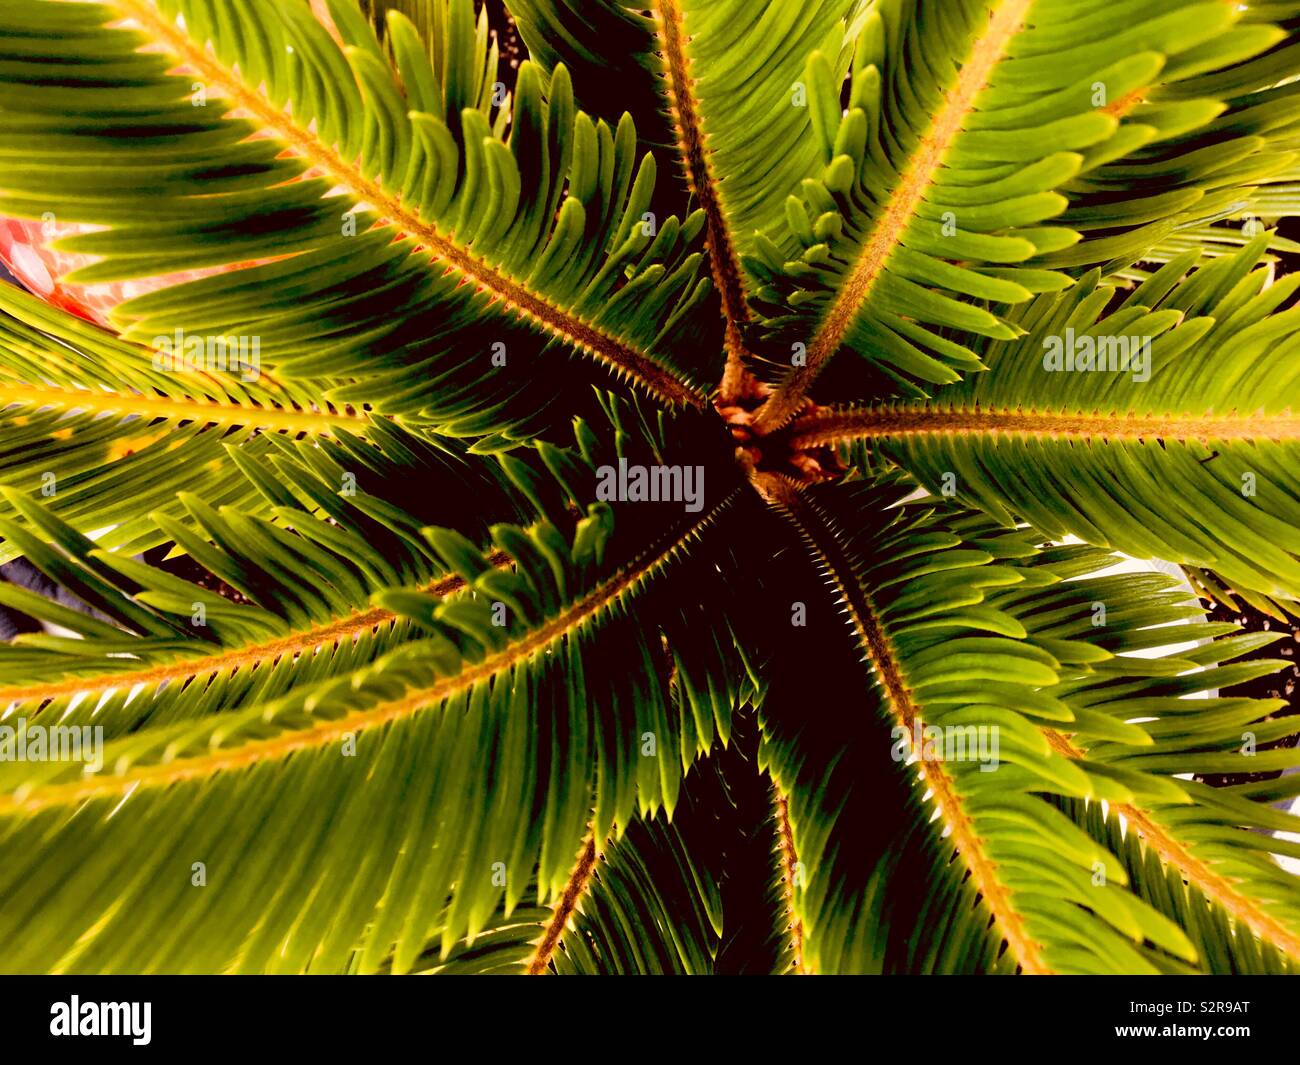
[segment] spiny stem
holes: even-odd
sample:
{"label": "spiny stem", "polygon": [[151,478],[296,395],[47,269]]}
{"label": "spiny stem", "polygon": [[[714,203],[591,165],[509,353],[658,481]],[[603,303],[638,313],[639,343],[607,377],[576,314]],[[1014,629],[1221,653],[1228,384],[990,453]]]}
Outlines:
{"label": "spiny stem", "polygon": [[[846,565],[832,533],[827,530],[822,515],[793,481],[779,474],[760,473],[755,476],[755,486],[766,499],[790,519],[833,583],[874,668],[889,708],[908,735],[914,735],[921,716],[891,642],[880,621],[878,610],[868,594],[843,576]],[[1026,930],[1021,915],[1014,907],[1010,893],[996,876],[996,864],[987,854],[951,779],[940,762],[922,765],[921,773],[957,850],[1023,972],[1036,975],[1052,973],[1042,956],[1043,948]]]}
{"label": "spiny stem", "polygon": [[798,861],[792,826],[790,821],[788,799],[774,783],[774,803],[782,865],[782,877],[783,891],[789,923],[791,944],[794,956],[794,973],[801,975],[811,974],[811,970],[807,965],[804,958],[805,934],[803,923],[797,912],[795,890],[798,868]]}
{"label": "spiny stem", "polygon": [[[251,668],[313,651],[327,643],[344,642],[393,620],[396,616],[385,608],[373,607],[291,635],[214,654],[140,669],[85,677],[73,677],[52,683],[0,687],[0,704],[33,700],[45,701],[61,695],[101,692],[112,689],[131,689],[137,685],[151,686],[170,680],[182,680],[232,670]],[[436,579],[421,590],[439,596],[449,595],[466,587],[463,579],[455,575]],[[488,561],[496,568],[506,568],[514,563],[504,552],[493,552]]]}
{"label": "spiny stem", "polygon": [[361,200],[373,205],[380,215],[417,240],[444,263],[517,314],[553,336],[575,345],[617,373],[625,374],[663,402],[701,408],[704,399],[656,361],[579,316],[554,305],[450,239],[338,153],[255,89],[249,88],[211,52],[192,41],[178,25],[164,17],[149,0],[112,0],[113,4],[137,22],[213,86],[227,94],[234,108],[245,110],[282,137],[294,151],[353,192]]}
{"label": "spiny stem", "polygon": [[1114,412],[1050,411],[945,407],[935,406],[889,406],[844,410],[826,409],[795,421],[790,428],[792,446],[798,448],[825,446],[865,439],[923,435],[954,436],[998,435],[1043,438],[1202,440],[1300,440],[1300,417],[1287,411],[1279,414],[1145,414]]}
{"label": "spiny stem", "polygon": [[589,833],[580,851],[577,862],[554,909],[553,916],[526,967],[526,975],[540,975],[545,973],[565,930],[590,882],[598,857],[594,835]]}
{"label": "spiny stem", "polygon": [[72,388],[62,388],[0,383],[0,410],[12,405],[121,415],[150,420],[160,418],[209,425],[229,425],[295,433],[304,432],[327,436],[339,425],[363,434],[368,420],[367,415],[224,403],[190,398]]}
{"label": "spiny stem", "polygon": [[746,364],[750,357],[744,345],[742,329],[750,320],[743,275],[722,202],[692,78],[683,17],[678,0],[658,0],[653,10],[659,38],[668,69],[668,92],[683,170],[705,216],[711,270],[720,295],[726,323],[725,344],[727,359],[719,390],[720,400],[728,405],[744,394],[752,379]]}

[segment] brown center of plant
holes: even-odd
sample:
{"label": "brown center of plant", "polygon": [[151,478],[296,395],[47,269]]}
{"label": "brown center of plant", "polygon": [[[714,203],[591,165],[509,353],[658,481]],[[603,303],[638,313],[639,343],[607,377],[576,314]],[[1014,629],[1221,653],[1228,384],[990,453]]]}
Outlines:
{"label": "brown center of plant", "polygon": [[[845,468],[833,446],[796,447],[793,442],[795,418],[777,430],[764,433],[755,423],[756,414],[773,392],[773,387],[746,374],[739,394],[730,402],[720,398],[715,399],[714,407],[726,425],[736,445],[736,460],[752,475],[762,473],[779,473],[804,484],[839,479]],[[805,416],[817,413],[820,408],[810,400],[805,400],[800,413]]]}

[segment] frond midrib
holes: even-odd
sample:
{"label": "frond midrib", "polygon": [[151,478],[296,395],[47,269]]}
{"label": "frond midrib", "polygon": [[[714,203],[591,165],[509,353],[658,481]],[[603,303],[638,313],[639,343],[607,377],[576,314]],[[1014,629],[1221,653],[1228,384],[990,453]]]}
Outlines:
{"label": "frond midrib", "polygon": [[330,435],[338,427],[363,435],[369,419],[364,413],[319,412],[288,408],[223,403],[184,396],[176,397],[97,389],[31,385],[0,382],[0,411],[15,405],[109,414],[213,425],[241,426],[265,430]]}
{"label": "frond midrib", "polygon": [[[1218,874],[1171,835],[1143,810],[1132,805],[1112,802],[1110,807],[1125,818],[1148,846],[1152,848],[1165,864],[1173,866],[1190,883],[1225,909],[1227,913],[1265,941],[1300,961],[1300,937],[1262,909],[1252,900],[1237,890],[1230,880]],[[1047,739],[1054,750],[1070,759],[1085,758],[1085,752],[1076,747],[1067,737],[1052,729],[1043,729]]]}
{"label": "frond midrib", "polygon": [[789,934],[794,963],[794,973],[798,975],[809,975],[813,972],[805,959],[805,928],[795,906],[795,891],[798,860],[793,831],[789,816],[789,799],[774,783],[773,788],[773,802],[776,821],[781,865],[782,893],[789,925]]}
{"label": "frond midrib", "polygon": [[541,975],[545,973],[568,925],[590,885],[599,855],[594,835],[589,834],[580,849],[578,859],[554,908],[552,919],[548,922],[533,954],[525,966],[525,975]]}
{"label": "frond midrib", "polygon": [[[218,653],[136,670],[85,677],[73,677],[52,683],[0,687],[0,705],[16,701],[45,700],[64,695],[101,692],[144,684],[148,686],[172,680],[193,678],[267,663],[313,651],[327,643],[352,639],[394,619],[396,615],[383,607],[373,607],[287,636]],[[464,588],[466,583],[457,575],[434,580],[421,591],[438,596],[450,595]],[[492,564],[500,568],[513,564],[512,560],[502,552],[489,557]]]}
{"label": "frond midrib", "polygon": [[416,239],[466,279],[554,337],[578,346],[598,361],[637,380],[649,393],[666,402],[703,407],[700,395],[644,353],[633,348],[577,315],[559,308],[449,239],[343,158],[331,147],[297,126],[288,114],[275,108],[261,93],[246,86],[234,72],[224,67],[210,51],[195,44],[184,32],[161,16],[148,0],[109,0],[186,63],[197,69],[211,87],[229,94],[234,107],[248,110],[267,128],[282,136],[298,153],[371,205],[397,228]]}
{"label": "frond midrib", "polygon": [[726,324],[725,341],[727,360],[720,392],[724,402],[733,400],[740,392],[750,354],[745,348],[742,329],[750,320],[744,278],[713,165],[713,159],[689,68],[691,62],[684,35],[684,18],[678,0],[657,0],[653,10],[657,34],[667,64],[670,108],[682,167],[705,215],[711,271],[719,291]]}
{"label": "frond midrib", "polygon": [[794,447],[826,446],[872,438],[923,435],[961,437],[1002,435],[1041,438],[1202,440],[1207,441],[1300,440],[1300,417],[1289,410],[1271,415],[1235,412],[1222,414],[1139,414],[1121,411],[1016,409],[950,405],[888,406],[855,410],[827,409],[795,421],[790,428]]}

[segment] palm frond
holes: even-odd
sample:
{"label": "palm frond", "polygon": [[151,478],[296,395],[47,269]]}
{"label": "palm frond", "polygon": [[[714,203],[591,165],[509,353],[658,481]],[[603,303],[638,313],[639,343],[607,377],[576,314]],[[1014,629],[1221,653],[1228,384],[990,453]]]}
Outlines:
{"label": "palm frond", "polygon": [[[831,810],[868,800],[862,780],[893,777],[909,813],[896,831],[913,838],[931,817],[950,849],[928,852],[936,869],[945,869],[952,941],[938,947],[930,963],[939,968],[996,968],[995,942],[1005,940],[1010,960],[1026,972],[1156,971],[1141,953],[1148,942],[1194,963],[1190,943],[1166,920],[1122,888],[1127,881],[1107,855],[1064,828],[1043,795],[1126,803],[1129,817],[1184,819],[1225,840],[1208,863],[1189,848],[1161,857],[1184,862],[1188,876],[1215,898],[1255,917],[1252,929],[1287,950],[1295,936],[1277,916],[1295,909],[1277,898],[1285,874],[1266,856],[1288,845],[1261,841],[1259,856],[1239,859],[1227,875],[1225,848],[1243,836],[1242,826],[1297,820],[1264,808],[1235,809],[1170,775],[1184,768],[1177,755],[1200,744],[1131,722],[1146,694],[1164,693],[1207,745],[1226,742],[1214,727],[1222,708],[1213,701],[1180,699],[1277,668],[1266,661],[1219,666],[1254,646],[1251,640],[1216,640],[1197,651],[1142,663],[1120,655],[1188,638],[1165,627],[1197,612],[1128,579],[1099,584],[1079,579],[1112,560],[1088,548],[1039,556],[1026,535],[1001,533],[986,519],[907,515],[910,508],[888,510],[888,487],[806,491],[768,482],[764,488],[814,550],[872,673],[868,691],[878,711],[863,724],[862,750],[812,760],[802,772],[841,773],[838,786],[818,777],[800,781],[800,761],[814,741],[799,734],[789,692],[776,705],[776,767],[773,775],[791,794],[792,821],[800,858],[816,869],[830,855],[821,886],[801,898],[810,949],[830,971],[878,971],[906,941],[906,930],[871,932],[891,904],[877,902],[874,917],[857,909],[874,896],[867,883],[848,888]],[[1271,703],[1233,699],[1230,709],[1264,736],[1295,725],[1264,725]],[[920,761],[915,771],[888,762],[886,733]],[[997,765],[972,749],[980,732],[997,727]],[[1113,609],[1106,629],[1091,626],[1089,606],[1101,598]],[[1105,738],[1082,751],[1062,742],[1058,731]],[[944,747],[953,728],[962,734],[965,754]],[[1212,637],[1224,630],[1197,624],[1190,631]],[[1134,690],[1136,701],[1101,706]],[[857,827],[866,820],[866,810],[845,820]]]}
{"label": "palm frond", "polygon": [[[732,403],[742,394],[750,356],[745,335],[751,325],[748,288],[754,284],[741,259],[752,253],[757,234],[785,244],[781,202],[821,166],[816,132],[822,116],[810,108],[803,66],[814,51],[831,56],[840,79],[847,71],[849,35],[861,25],[862,0],[828,0],[792,5],[773,0],[701,3],[690,0],[656,0],[647,18],[623,0],[600,0],[579,10],[553,0],[515,0],[509,5],[533,54],[552,67],[561,60],[576,71],[579,88],[615,73],[631,91],[616,106],[629,102],[639,127],[677,154],[684,179],[705,215],[712,276],[721,299],[728,364],[720,389],[723,399]],[[626,42],[616,52],[618,68],[609,70],[611,38]],[[756,85],[752,72],[761,66],[766,77]]]}
{"label": "palm frond", "polygon": [[[443,953],[484,929],[503,900],[507,917],[532,882],[542,903],[560,891],[587,825],[603,841],[640,813],[673,806],[684,768],[728,731],[731,711],[743,700],[749,671],[735,642],[691,639],[709,623],[703,603],[688,607],[663,591],[668,571],[693,583],[708,603],[727,587],[726,551],[699,542],[738,508],[738,486],[719,477],[702,512],[664,511],[611,538],[615,508],[595,502],[567,535],[545,517],[526,528],[496,523],[484,552],[454,529],[413,530],[406,552],[457,576],[430,592],[400,590],[399,551],[300,512],[291,530],[194,504],[205,539],[174,527],[168,532],[213,574],[242,587],[257,605],[242,608],[82,540],[47,514],[42,523],[60,551],[18,533],[27,555],[145,640],[112,635],[91,618],[82,623],[84,640],[38,639],[44,653],[71,653],[78,672],[127,652],[135,684],[154,685],[155,697],[112,688],[105,717],[100,700],[80,699],[74,708],[39,688],[8,694],[42,706],[33,721],[105,726],[103,764],[90,772],[66,762],[6,762],[0,784],[6,871],[0,894],[15,901],[8,964],[74,971],[113,970],[139,963],[138,922],[126,913],[189,914],[152,942],[149,970],[338,970],[360,948],[363,968],[410,969],[436,931]],[[298,657],[243,670],[227,660],[214,670],[210,648],[190,666],[195,680],[181,688],[137,671],[149,654],[176,653],[184,639],[176,614],[188,615],[196,600],[209,604],[208,626],[233,643],[255,624],[274,637],[293,624]],[[36,916],[14,894],[83,853],[76,840],[91,823],[105,861],[100,889],[79,877],[43,900]],[[317,620],[366,592],[365,563],[390,567],[373,575],[384,615],[364,614],[323,632]],[[546,450],[546,460],[567,489],[586,465],[586,498],[596,496],[597,477],[583,454]],[[626,420],[606,448],[635,458],[654,438]],[[144,832],[158,844],[149,871],[108,857],[128,854]],[[214,874],[199,895],[175,861],[190,853]],[[286,865],[267,865],[262,844],[273,835],[298,856]],[[328,921],[305,929],[299,905],[322,894]],[[358,833],[385,826],[359,871],[355,864]],[[145,591],[110,593],[108,577],[131,579]],[[599,458],[598,437],[579,428],[586,453]],[[568,517],[572,501],[560,494],[551,507]],[[495,782],[485,791],[464,785],[471,778]],[[670,676],[681,694],[668,699]]]}
{"label": "palm frond", "polygon": [[1273,622],[1224,620],[1227,607],[1289,620],[1300,611],[1300,336],[1290,219],[1300,212],[1299,0],[1078,3],[1052,0],[32,0],[0,7],[0,261],[32,294],[0,287],[0,970],[55,973],[799,974],[1288,973],[1300,963],[1300,724],[1273,674],[1291,658]]}
{"label": "palm frond", "polygon": [[[1052,540],[1070,535],[1141,558],[1162,558],[1212,570],[1238,586],[1290,600],[1300,594],[1300,503],[1290,472],[1300,454],[1300,424],[1295,413],[1295,333],[1300,311],[1287,308],[1300,282],[1294,274],[1269,285],[1270,270],[1260,266],[1263,237],[1239,256],[1217,258],[1192,271],[1194,255],[1173,261],[1115,306],[1116,290],[1093,274],[1067,293],[1040,297],[1015,318],[1024,339],[991,345],[982,353],[991,371],[937,392],[934,401],[811,415],[793,431],[803,445],[859,437],[877,438],[881,452],[904,466],[923,483],[974,504],[1010,526],[1024,518]],[[1048,367],[1049,358],[1067,349],[1081,361]],[[1130,362],[1120,370],[1119,346],[1127,347]]]}
{"label": "palm frond", "polygon": [[770,783],[754,764],[757,733],[751,716],[744,717],[726,749],[717,749],[689,772],[671,819],[666,811],[635,823],[595,861],[592,853],[591,881],[568,930],[552,955],[552,970],[561,974],[667,973],[680,974],[768,974],[789,972],[795,963],[794,945],[787,931],[783,893],[778,873],[778,834]]}
{"label": "palm frond", "polygon": [[[761,262],[773,341],[786,365],[776,393],[757,416],[762,431],[777,429],[797,414],[812,385],[838,351],[849,349],[867,362],[842,367],[834,384],[839,395],[880,394],[892,381],[907,394],[918,395],[983,366],[971,338],[1012,341],[1020,332],[997,310],[1069,285],[1057,268],[1137,257],[1160,239],[1139,227],[1153,218],[1188,217],[1203,194],[1200,188],[1162,190],[1151,197],[1072,205],[1071,183],[1110,157],[1134,150],[1161,134],[1160,124],[1122,124],[1113,109],[1098,105],[1098,85],[1114,101],[1157,84],[1161,69],[1193,55],[1210,68],[1265,49],[1278,33],[1224,34],[1239,16],[1228,4],[1193,4],[1174,11],[1155,1],[1082,11],[1020,0],[930,8],[903,2],[877,5],[857,47],[849,110],[840,116],[835,81],[821,76],[824,172],[788,205],[789,222],[803,250],[795,261],[768,247]],[[1079,241],[1092,225],[1124,230],[1106,241]],[[1192,122],[1171,115],[1166,120],[1181,131]],[[1237,193],[1219,194],[1226,207]]]}
{"label": "palm frond", "polygon": [[[1165,865],[1156,849],[1143,845],[1137,832],[1124,829],[1120,815],[1105,816],[1101,805],[1075,802],[1064,804],[1063,809],[1094,838],[1104,844],[1121,861],[1134,890],[1151,905],[1179,924],[1196,948],[1199,964],[1197,971],[1217,975],[1259,974],[1295,975],[1299,970],[1297,962],[1265,941],[1261,941],[1238,925],[1226,909],[1208,897],[1195,885],[1185,881],[1178,868]],[[1190,971],[1184,962],[1165,953],[1152,951],[1147,955],[1162,971],[1181,975]]]}

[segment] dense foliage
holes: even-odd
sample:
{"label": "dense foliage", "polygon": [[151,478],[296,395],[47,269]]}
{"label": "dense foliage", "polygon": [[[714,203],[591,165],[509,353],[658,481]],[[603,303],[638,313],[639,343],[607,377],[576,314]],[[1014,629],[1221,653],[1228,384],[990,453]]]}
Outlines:
{"label": "dense foliage", "polygon": [[[27,583],[0,583],[0,606],[39,621],[0,651],[0,970],[22,972],[1091,973],[1286,972],[1300,964],[1300,837],[1297,720],[1229,690],[1279,667],[1257,652],[1274,638],[1210,620],[1192,590],[1283,616],[1300,600],[1300,274],[1279,275],[1277,221],[1300,213],[1300,3],[1138,0],[505,0],[528,57],[511,70],[472,0],[27,0],[0,9],[0,252],[29,290],[0,290],[0,560],[23,565]],[[48,756],[59,728],[86,741],[79,758]],[[1124,569],[1120,555],[1174,565]]]}

